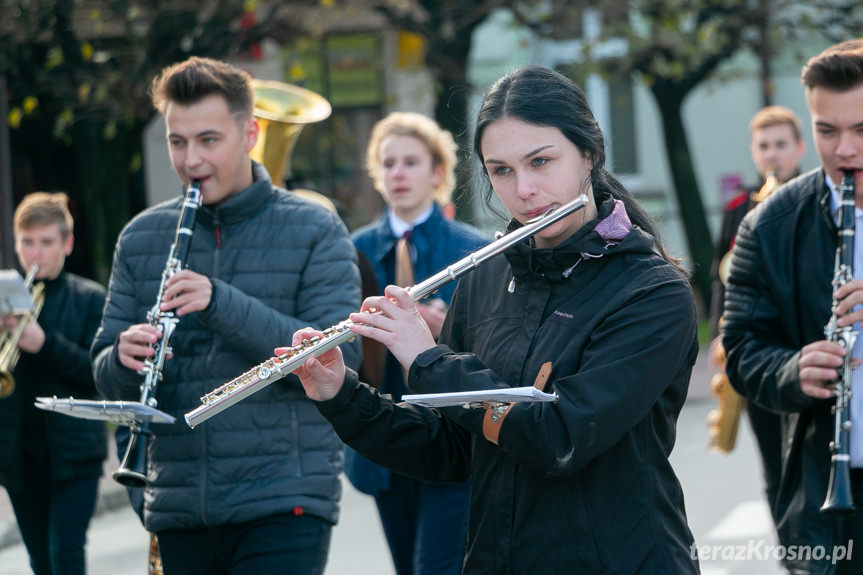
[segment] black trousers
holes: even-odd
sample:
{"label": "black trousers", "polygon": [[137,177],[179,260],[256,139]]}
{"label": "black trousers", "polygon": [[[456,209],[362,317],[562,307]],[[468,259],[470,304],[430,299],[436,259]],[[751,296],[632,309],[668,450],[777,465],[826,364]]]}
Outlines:
{"label": "black trousers", "polygon": [[390,489],[377,494],[375,498],[384,531],[397,575],[458,575],[462,569],[466,547],[468,510],[470,493],[470,487],[466,484],[434,484],[418,480],[392,472]]}
{"label": "black trousers", "polygon": [[776,521],[775,506],[782,471],[781,464],[782,437],[781,432],[781,419],[779,415],[768,411],[759,407],[749,400],[746,404],[747,414],[754,434],[756,438],[762,463],[765,493],[775,525]]}
{"label": "black trousers", "polygon": [[844,560],[838,561],[835,575],[860,575],[863,571],[863,469],[855,469],[851,471],[852,497],[857,510],[855,514],[841,520],[841,528],[842,536],[838,544],[846,548],[846,556]]}
{"label": "black trousers", "polygon": [[25,485],[22,490],[8,492],[22,538],[29,555],[31,567],[35,575],[84,575],[86,571],[85,547],[86,543],[86,532],[95,507],[98,489],[98,477],[71,481],[57,484],[50,483],[48,470],[43,467],[35,471],[25,462]]}
{"label": "black trousers", "polygon": [[330,544],[332,525],[323,519],[309,515],[280,514],[245,523],[224,525],[210,528],[181,530],[167,530],[157,532],[164,575],[255,575],[266,574],[321,575],[325,567]]}

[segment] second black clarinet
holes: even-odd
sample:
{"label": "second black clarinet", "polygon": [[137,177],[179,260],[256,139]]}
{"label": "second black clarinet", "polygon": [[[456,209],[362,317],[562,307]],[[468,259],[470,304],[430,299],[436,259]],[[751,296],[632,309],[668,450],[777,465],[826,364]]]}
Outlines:
{"label": "second black clarinet", "polygon": [[[187,259],[196,219],[196,212],[202,201],[200,180],[193,180],[186,191],[175,235],[161,280],[155,304],[147,313],[148,324],[157,328],[162,334],[160,339],[151,345],[155,352],[152,357],[146,359],[141,373],[145,376],[140,388],[140,403],[153,407],[157,407],[156,393],[166,358],[171,353],[170,340],[179,320],[174,311],[161,311],[166,283],[174,275],[183,269]],[[120,467],[112,475],[115,481],[127,487],[145,487],[148,483],[146,471],[148,443],[151,434],[149,421],[143,421],[132,426],[130,440]]]}
{"label": "second black clarinet", "polygon": [[[835,383],[835,404],[833,408],[835,425],[834,438],[830,445],[832,455],[830,478],[826,500],[819,511],[835,515],[849,515],[855,512],[850,479],[850,432],[852,425],[850,414],[851,389],[853,365],[852,351],[858,334],[851,324],[840,328],[837,324],[837,316],[834,311],[825,329],[825,339],[838,343],[846,349],[845,359],[839,376]],[[832,308],[838,305],[836,294],[838,288],[854,279],[853,271],[855,231],[855,191],[853,171],[844,171],[842,183],[840,187],[840,217],[837,246],[834,269]]]}

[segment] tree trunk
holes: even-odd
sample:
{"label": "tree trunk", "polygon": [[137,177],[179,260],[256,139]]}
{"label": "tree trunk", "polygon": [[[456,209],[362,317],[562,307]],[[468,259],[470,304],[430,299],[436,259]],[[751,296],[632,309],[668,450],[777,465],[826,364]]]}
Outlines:
{"label": "tree trunk", "polygon": [[0,268],[5,269],[15,268],[16,260],[14,251],[13,220],[13,206],[11,170],[11,158],[7,120],[8,114],[6,94],[6,83],[5,76],[0,75]]}
{"label": "tree trunk", "polygon": [[665,145],[680,215],[687,239],[687,244],[692,260],[692,281],[703,310],[709,309],[711,280],[710,273],[714,251],[712,239],[694,169],[690,150],[682,119],[682,102],[685,95],[678,95],[679,90],[665,89],[655,83],[652,90],[661,114]]}
{"label": "tree trunk", "polygon": [[[459,79],[449,74],[445,77],[440,79],[440,91],[438,95],[435,113],[436,119],[441,126],[452,133],[458,148],[457,156],[458,160],[456,176],[456,188],[452,196],[456,209],[457,219],[464,221],[471,221],[473,214],[473,199],[470,194],[471,184],[470,179],[471,175],[470,162],[472,157],[471,148],[472,144],[467,127],[467,94],[466,77],[463,73]],[[468,65],[465,60],[464,66]]]}
{"label": "tree trunk", "polygon": [[458,147],[458,162],[456,189],[453,195],[458,220],[471,221],[473,215],[470,180],[471,172],[469,163],[472,156],[469,121],[467,117],[469,88],[467,77],[467,71],[474,26],[460,30],[457,38],[429,45],[426,60],[437,82],[437,97],[435,111],[435,119],[442,128],[451,132]]}
{"label": "tree trunk", "polygon": [[86,220],[89,233],[89,246],[79,246],[87,250],[92,262],[93,278],[107,286],[111,270],[113,251],[116,240],[125,223],[146,204],[140,160],[142,152],[142,125],[138,122],[128,125],[118,125],[114,136],[110,138],[105,137],[105,123],[100,120],[82,120],[76,124],[74,136],[76,153],[81,176],[79,193],[82,200],[82,218]]}

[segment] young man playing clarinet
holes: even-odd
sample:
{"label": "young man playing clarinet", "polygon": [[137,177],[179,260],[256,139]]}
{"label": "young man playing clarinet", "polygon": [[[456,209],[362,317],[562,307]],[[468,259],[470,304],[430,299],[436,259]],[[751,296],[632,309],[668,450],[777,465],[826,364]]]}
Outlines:
{"label": "young man playing clarinet", "polygon": [[[142,517],[146,529],[157,534],[165,575],[263,573],[290,572],[305,575],[322,574],[340,498],[341,444],[328,424],[308,401],[294,376],[259,392],[192,431],[182,415],[199,404],[201,396],[271,356],[274,346],[290,342],[293,331],[310,324],[325,328],[343,320],[360,306],[360,283],[355,252],[342,221],[330,211],[274,186],[266,169],[248,156],[259,136],[248,74],[224,62],[194,57],[163,70],[151,85],[154,105],[165,117],[168,149],[184,189],[194,179],[201,180],[202,205],[198,210],[186,268],[167,280],[161,310],[174,311],[180,320],[170,340],[174,355],[166,360],[156,398],[159,409],[176,417],[176,424],[152,426]],[[117,244],[104,319],[92,348],[98,388],[108,399],[137,399],[142,376],[137,373],[162,334],[146,321],[146,311],[154,305],[183,201],[179,196],[139,214],[124,229]],[[355,366],[359,363],[359,342],[344,345],[344,352]]]}
{"label": "young man playing clarinet", "polygon": [[[842,517],[821,511],[831,479],[831,443],[834,439],[834,385],[846,361],[854,368],[863,354],[860,337],[852,350],[826,338],[825,328],[834,313],[840,328],[850,325],[859,330],[863,315],[863,259],[863,228],[859,215],[846,232],[854,233],[854,277],[840,286],[832,286],[840,228],[840,187],[845,173],[852,173],[857,213],[863,206],[863,38],[834,45],[807,62],[801,74],[820,166],[783,186],[743,219],[735,242],[726,294],[722,338],[727,354],[726,370],[735,389],[765,409],[783,413],[783,445],[782,475],[774,507],[780,542],[788,550],[810,549],[814,552],[787,553],[783,563],[791,574],[858,574],[863,572],[863,513]],[[850,492],[858,507],[863,506],[863,370],[855,370],[852,377],[851,420],[857,420],[850,433]],[[832,308],[834,294],[839,305]]]}

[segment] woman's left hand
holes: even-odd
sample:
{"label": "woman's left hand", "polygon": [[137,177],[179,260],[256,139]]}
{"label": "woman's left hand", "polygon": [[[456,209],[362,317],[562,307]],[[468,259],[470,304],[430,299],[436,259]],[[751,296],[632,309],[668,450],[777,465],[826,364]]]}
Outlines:
{"label": "woman's left hand", "polygon": [[446,303],[442,299],[434,298],[417,303],[417,309],[420,315],[428,326],[433,337],[437,340],[441,333],[444,321],[446,317],[447,307]]}
{"label": "woman's left hand", "polygon": [[[351,314],[350,319],[353,323],[351,330],[360,335],[379,341],[385,345],[405,369],[409,369],[417,355],[435,346],[435,341],[426,323],[419,314],[411,296],[401,287],[390,285],[385,289],[385,296],[377,296],[368,298],[364,301],[360,312]],[[368,313],[376,310],[379,313]]]}

